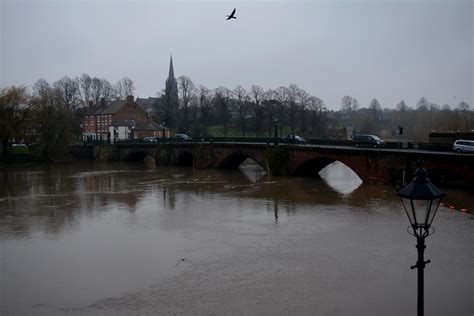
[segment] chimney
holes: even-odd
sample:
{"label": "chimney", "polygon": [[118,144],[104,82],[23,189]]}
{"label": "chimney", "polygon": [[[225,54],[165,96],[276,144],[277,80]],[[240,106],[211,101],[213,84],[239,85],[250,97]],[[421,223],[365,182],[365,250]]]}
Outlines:
{"label": "chimney", "polygon": [[127,103],[133,103],[134,102],[134,98],[133,95],[129,95],[128,97],[127,95]]}
{"label": "chimney", "polygon": [[100,100],[100,104],[101,108],[105,108],[106,106],[105,98],[101,98]]}

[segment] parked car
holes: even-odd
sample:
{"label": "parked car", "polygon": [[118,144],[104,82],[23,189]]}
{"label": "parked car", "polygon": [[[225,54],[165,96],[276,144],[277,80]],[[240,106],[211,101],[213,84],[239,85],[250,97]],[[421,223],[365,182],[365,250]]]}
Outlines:
{"label": "parked car", "polygon": [[385,147],[385,142],[377,136],[373,135],[363,134],[357,134],[353,136],[353,140],[354,146],[359,147],[366,147],[381,148]]}
{"label": "parked car", "polygon": [[462,140],[456,140],[453,145],[453,150],[459,152],[474,152],[474,141],[472,140],[464,140],[460,139]]}
{"label": "parked car", "polygon": [[147,142],[157,142],[157,139],[154,137],[144,137],[143,140]]}
{"label": "parked car", "polygon": [[192,141],[192,139],[189,135],[185,134],[175,134],[173,138],[174,141],[183,142],[187,142]]}
{"label": "parked car", "polygon": [[293,144],[306,144],[306,140],[303,138],[297,135],[293,134],[288,134],[285,139],[285,142]]}

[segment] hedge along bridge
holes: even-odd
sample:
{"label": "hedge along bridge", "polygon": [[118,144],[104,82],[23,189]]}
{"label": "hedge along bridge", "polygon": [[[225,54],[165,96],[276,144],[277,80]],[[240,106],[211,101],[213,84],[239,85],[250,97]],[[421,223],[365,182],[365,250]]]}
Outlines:
{"label": "hedge along bridge", "polygon": [[276,145],[261,143],[203,143],[117,143],[113,145],[94,146],[94,159],[99,160],[132,161],[144,161],[148,164],[162,166],[191,166],[195,168],[226,169],[235,169],[248,158],[253,160],[271,175],[276,176],[317,176],[322,169],[333,162],[338,161],[342,162],[356,173],[364,183],[386,183],[401,182],[405,171],[407,181],[411,181],[418,160],[422,158],[425,162],[424,166],[428,171],[431,179],[436,181],[460,179],[470,183],[474,183],[474,155],[410,150],[380,149],[369,149],[337,146],[328,146]]}

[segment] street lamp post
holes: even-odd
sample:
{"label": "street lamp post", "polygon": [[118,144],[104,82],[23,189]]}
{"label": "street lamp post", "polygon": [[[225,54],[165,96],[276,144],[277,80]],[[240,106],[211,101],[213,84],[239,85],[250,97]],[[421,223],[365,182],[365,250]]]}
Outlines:
{"label": "street lamp post", "polygon": [[418,161],[418,168],[415,172],[415,178],[397,193],[401,200],[410,222],[413,233],[409,233],[416,237],[417,241],[418,260],[416,264],[410,267],[411,269],[418,268],[418,282],[417,315],[420,316],[424,315],[424,267],[431,260],[424,261],[425,238],[430,235],[430,228],[437,211],[441,198],[446,195],[427,179],[427,171],[422,166],[423,161]]}

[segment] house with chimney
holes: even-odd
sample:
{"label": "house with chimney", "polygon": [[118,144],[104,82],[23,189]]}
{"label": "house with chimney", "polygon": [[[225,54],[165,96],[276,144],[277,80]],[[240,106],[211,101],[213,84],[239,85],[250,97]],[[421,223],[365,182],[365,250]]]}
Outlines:
{"label": "house with chimney", "polygon": [[[158,116],[158,110],[163,102],[163,97],[138,98],[135,100],[133,96],[129,96],[124,100],[120,100],[108,102],[103,99],[97,104],[89,103],[89,108],[85,111],[83,126],[83,141],[90,141],[98,140],[111,142],[117,140],[132,139],[150,137],[162,137],[169,138],[170,134],[169,129],[164,126],[164,121]],[[172,101],[172,106],[178,108],[178,93],[177,82],[174,76],[174,71],[172,57],[170,57],[169,75],[166,84],[165,91],[167,91],[168,102]],[[168,123],[172,119],[168,118]]]}
{"label": "house with chimney", "polygon": [[[158,124],[151,122],[150,116],[147,112],[140,104],[135,101],[133,96],[128,96],[126,100],[121,100],[113,101],[108,103],[103,99],[95,106],[90,107],[84,116],[84,128],[83,141],[101,140],[114,141],[134,138],[155,137],[162,137],[162,135],[169,137],[169,130]],[[134,132],[136,127],[138,127],[137,133]]]}

